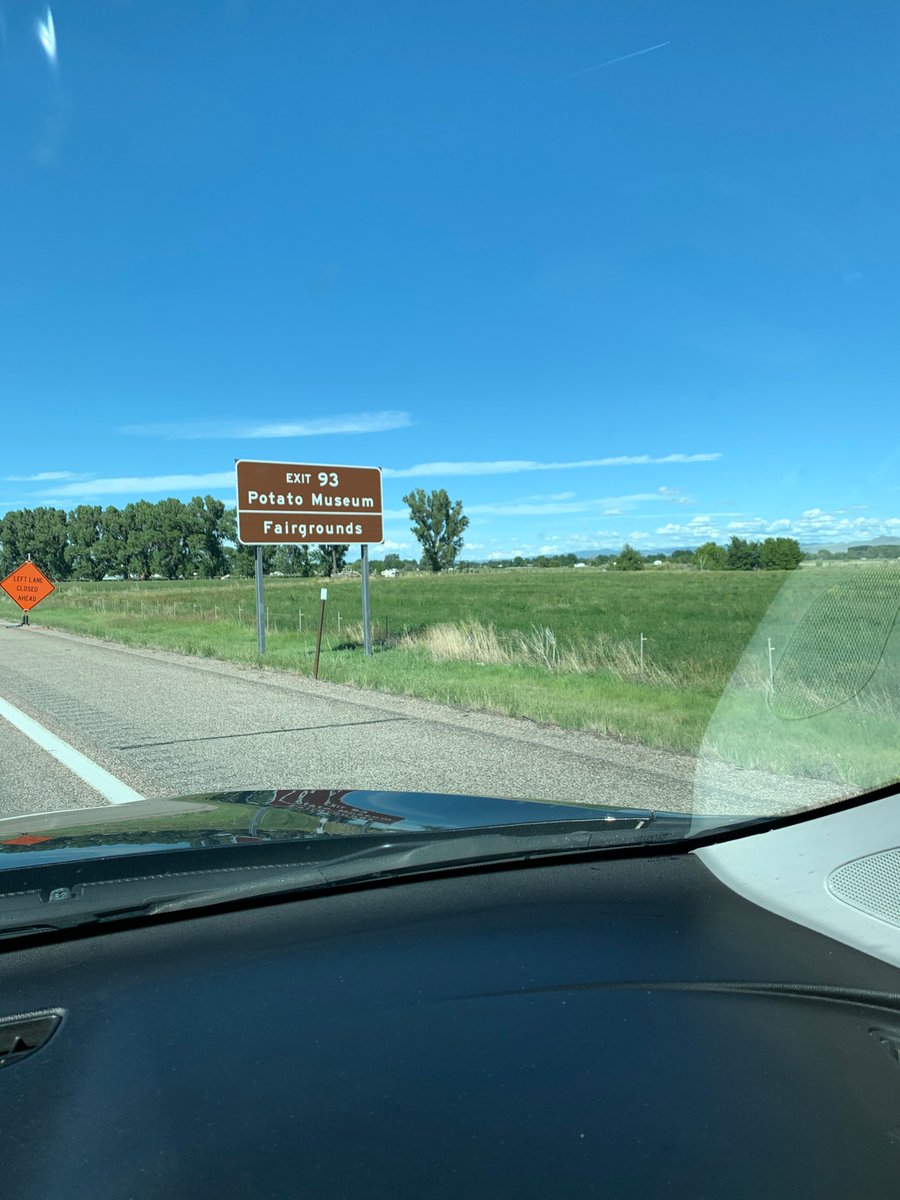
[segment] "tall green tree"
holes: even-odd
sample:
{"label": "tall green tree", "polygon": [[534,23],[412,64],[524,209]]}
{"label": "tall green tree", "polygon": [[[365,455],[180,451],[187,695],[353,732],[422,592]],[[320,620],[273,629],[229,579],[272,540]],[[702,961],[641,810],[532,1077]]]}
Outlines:
{"label": "tall green tree", "polygon": [[60,581],[69,578],[69,568],[65,554],[67,543],[67,513],[62,509],[41,507],[34,510],[35,526],[35,545],[33,555],[38,565],[54,579]]}
{"label": "tall green tree", "polygon": [[[222,519],[224,534],[224,548],[226,572],[238,578],[249,578],[255,575],[256,546],[237,543],[236,510],[231,508],[225,510]],[[277,546],[263,546],[263,574],[269,574],[273,568]]]}
{"label": "tall green tree", "polygon": [[141,500],[126,505],[120,512],[121,544],[121,564],[124,574],[141,579],[148,579],[153,571],[154,538],[155,520],[153,511],[154,505],[147,501]]}
{"label": "tall green tree", "polygon": [[[228,570],[225,572],[239,578],[251,578],[255,576],[256,546],[237,544],[225,548]],[[274,568],[274,562],[277,546],[263,546],[263,575],[269,575]]]}
{"label": "tall green tree", "polygon": [[67,513],[60,509],[40,507],[35,509],[25,509],[8,512],[0,522],[0,543],[2,547],[2,567],[4,575],[25,561],[30,555],[37,566],[53,580],[66,580],[69,576],[69,564],[66,558],[67,534]]}
{"label": "tall green tree", "polygon": [[34,526],[33,515],[30,510],[10,510],[0,520],[0,574],[4,577],[26,560],[29,554],[33,553],[33,538]]}
{"label": "tall green tree", "polygon": [[225,503],[208,495],[204,498],[193,497],[186,511],[187,525],[187,556],[194,571],[202,578],[218,578],[227,572],[227,560],[224,549],[226,534]]}
{"label": "tall green tree", "polygon": [[104,546],[104,553],[108,560],[108,573],[129,576],[127,543],[128,539],[128,528],[123,512],[115,506],[107,506],[102,515],[102,527],[101,540]]}
{"label": "tall green tree", "polygon": [[644,562],[640,552],[635,549],[631,545],[626,543],[623,547],[618,556],[615,564],[617,569],[625,571],[644,570]]}
{"label": "tall green tree", "polygon": [[787,537],[765,538],[760,548],[760,566],[765,569],[793,570],[798,568],[804,557],[803,552],[797,540]]}
{"label": "tall green tree", "polygon": [[700,570],[721,570],[725,568],[727,559],[727,550],[713,541],[709,541],[700,546],[693,552],[692,559],[693,564]]}
{"label": "tall green tree", "polygon": [[113,571],[116,564],[116,548],[105,535],[105,526],[103,510],[100,506],[80,505],[69,513],[67,523],[68,542],[65,553],[72,577],[76,579],[98,581]]}
{"label": "tall green tree", "polygon": [[344,568],[349,546],[337,544],[323,544],[316,547],[315,558],[318,573],[328,577],[340,573]]}
{"label": "tall green tree", "polygon": [[303,544],[299,545],[281,545],[276,548],[272,564],[272,570],[288,576],[295,576],[308,577],[315,574],[315,565],[312,559],[309,545]]}
{"label": "tall green tree", "polygon": [[462,548],[464,531],[469,526],[469,519],[463,513],[461,501],[451,502],[445,489],[434,490],[427,494],[424,489],[418,488],[403,497],[403,502],[409,506],[412,531],[422,546],[422,565],[434,572],[438,572],[452,566]]}
{"label": "tall green tree", "polygon": [[153,538],[153,552],[151,560],[152,573],[167,579],[183,578],[193,574],[189,537],[191,522],[188,506],[176,498],[160,500],[154,507],[155,526]]}
{"label": "tall green tree", "polygon": [[727,549],[725,567],[729,570],[756,570],[760,565],[760,548],[759,543],[733,536]]}

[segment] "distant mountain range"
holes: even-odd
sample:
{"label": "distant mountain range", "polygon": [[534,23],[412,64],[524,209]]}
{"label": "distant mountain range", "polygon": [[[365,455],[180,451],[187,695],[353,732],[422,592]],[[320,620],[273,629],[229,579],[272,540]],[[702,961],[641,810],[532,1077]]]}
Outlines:
{"label": "distant mountain range", "polygon": [[[805,552],[814,553],[822,548],[835,553],[845,553],[850,546],[863,546],[900,545],[900,537],[882,535],[871,538],[861,538],[842,543],[826,542],[809,543],[798,539],[801,547]],[[574,551],[578,558],[589,559],[599,554],[617,555],[621,549],[621,544],[600,549]],[[670,556],[675,550],[695,550],[695,546],[641,549],[641,554],[646,557],[661,556]],[[719,542],[726,546],[729,538]],[[762,538],[756,539],[749,536],[748,540],[763,540]]]}
{"label": "distant mountain range", "polygon": [[803,549],[809,552],[813,552],[824,549],[836,553],[846,552],[850,546],[863,546],[900,545],[900,537],[883,535],[872,538],[864,538],[842,543],[823,542],[814,544],[800,543]]}

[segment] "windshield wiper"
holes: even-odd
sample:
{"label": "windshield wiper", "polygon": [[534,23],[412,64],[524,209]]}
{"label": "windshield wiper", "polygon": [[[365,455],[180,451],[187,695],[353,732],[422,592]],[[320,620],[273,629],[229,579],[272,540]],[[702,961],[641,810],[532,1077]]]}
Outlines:
{"label": "windshield wiper", "polygon": [[[86,878],[85,863],[49,864],[28,869],[33,885],[0,896],[0,937],[23,936],[173,913],[265,896],[299,894],[342,885],[426,874],[436,870],[537,859],[638,846],[671,846],[687,836],[696,820],[691,815],[648,812],[574,822],[568,821],[384,836],[350,835],[295,844],[272,842],[265,849],[276,861],[242,864],[239,854],[218,849],[198,851],[189,855],[194,867],[171,872],[140,873],[154,856],[104,861],[106,878]],[[134,874],[116,875],[125,865]],[[41,876],[45,871],[48,884],[41,887]],[[219,864],[224,854],[228,865]]]}

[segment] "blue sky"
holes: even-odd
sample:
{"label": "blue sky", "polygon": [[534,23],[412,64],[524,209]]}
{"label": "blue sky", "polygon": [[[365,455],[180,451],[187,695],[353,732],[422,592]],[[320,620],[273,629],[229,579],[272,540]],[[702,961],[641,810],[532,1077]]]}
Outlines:
{"label": "blue sky", "polygon": [[709,3],[389,0],[58,1],[49,52],[44,5],[0,0],[0,396],[0,509],[212,494],[232,502],[235,457],[385,467],[386,549],[414,550],[400,498],[409,487],[446,487],[472,517],[465,552],[471,558],[620,546],[673,547],[739,534],[790,533],[811,544],[900,534],[898,271],[900,11],[891,3]]}

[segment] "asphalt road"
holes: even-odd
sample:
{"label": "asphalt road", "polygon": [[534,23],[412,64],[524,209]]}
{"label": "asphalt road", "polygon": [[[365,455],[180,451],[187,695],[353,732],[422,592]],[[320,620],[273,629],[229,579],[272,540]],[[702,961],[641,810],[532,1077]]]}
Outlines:
{"label": "asphalt road", "polygon": [[[112,645],[40,628],[0,624],[0,697],[144,797],[161,798],[221,789],[295,787],[422,790],[687,810],[691,805],[693,760],[597,736],[542,727],[531,722],[460,711],[439,704],[314,681],[285,673]],[[0,716],[0,816],[102,805],[103,796]]]}
{"label": "asphalt road", "polygon": [[[324,788],[442,792],[684,811],[760,815],[823,804],[842,793],[831,784],[738,769],[705,758],[700,793],[695,793],[695,758],[622,742],[600,735],[563,730],[491,714],[466,712],[436,703],[321,682],[283,672],[112,645],[41,628],[0,623],[0,818],[95,806],[137,798],[158,799],[231,789]],[[17,721],[45,744],[40,745],[11,723]]]}

